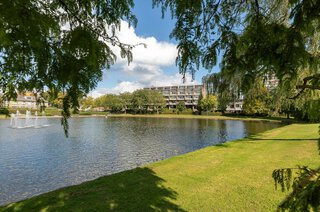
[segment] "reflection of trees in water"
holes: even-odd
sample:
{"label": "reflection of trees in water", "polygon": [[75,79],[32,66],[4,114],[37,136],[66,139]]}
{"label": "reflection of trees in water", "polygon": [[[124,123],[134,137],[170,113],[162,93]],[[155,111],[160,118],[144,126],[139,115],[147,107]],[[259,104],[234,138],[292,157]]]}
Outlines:
{"label": "reflection of trees in water", "polygon": [[226,127],[227,129],[226,122],[227,121],[219,121],[218,123],[217,121],[218,127],[218,137],[219,143],[223,143],[227,141],[228,139],[227,140],[228,136],[228,133]]}

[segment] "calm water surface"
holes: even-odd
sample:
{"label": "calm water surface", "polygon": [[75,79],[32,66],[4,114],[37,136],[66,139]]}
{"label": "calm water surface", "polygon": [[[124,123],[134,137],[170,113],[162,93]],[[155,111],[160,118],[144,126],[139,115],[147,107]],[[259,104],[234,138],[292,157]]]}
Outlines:
{"label": "calm water surface", "polygon": [[70,122],[70,137],[65,139],[59,119],[49,119],[51,126],[47,128],[37,129],[9,129],[9,120],[0,120],[0,205],[19,200],[62,187],[81,183],[95,178],[129,169],[176,155],[190,152],[208,146],[222,143],[271,129],[280,126],[280,123],[218,120],[135,118],[72,118]]}

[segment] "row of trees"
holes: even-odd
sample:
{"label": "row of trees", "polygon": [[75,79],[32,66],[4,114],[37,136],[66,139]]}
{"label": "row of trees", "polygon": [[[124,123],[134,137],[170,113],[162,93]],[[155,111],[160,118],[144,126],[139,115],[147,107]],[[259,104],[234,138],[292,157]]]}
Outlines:
{"label": "row of trees", "polygon": [[99,107],[105,110],[109,110],[113,112],[121,112],[126,113],[129,111],[136,113],[145,113],[149,111],[158,113],[165,105],[165,100],[163,96],[160,92],[152,90],[141,89],[135,91],[132,93],[128,93],[128,92],[117,95],[113,94],[107,94],[102,96],[95,99],[88,97],[81,100],[81,104],[83,108],[95,108]]}
{"label": "row of trees", "polygon": [[207,88],[207,92],[217,96],[218,102],[217,110],[224,112],[228,104],[238,101],[243,99],[243,112],[249,115],[264,115],[268,114],[271,115],[286,114],[288,117],[293,116],[299,119],[317,121],[315,120],[320,120],[320,115],[319,111],[320,105],[320,91],[305,91],[298,99],[294,99],[295,93],[295,87],[293,86],[284,85],[280,83],[276,86],[267,88],[266,86],[265,79],[267,75],[257,77],[255,81],[251,83],[251,87],[247,87],[247,84],[243,84],[240,79],[235,77],[230,81],[223,71],[222,73],[215,73],[208,75],[203,78],[203,81]]}

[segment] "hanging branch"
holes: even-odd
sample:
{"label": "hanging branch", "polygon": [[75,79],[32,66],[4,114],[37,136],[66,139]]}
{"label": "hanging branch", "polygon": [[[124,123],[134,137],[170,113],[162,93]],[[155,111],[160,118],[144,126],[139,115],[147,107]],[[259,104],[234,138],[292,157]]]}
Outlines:
{"label": "hanging branch", "polygon": [[93,28],[87,23],[83,21],[82,20],[77,14],[73,12],[69,9],[67,4],[62,0],[59,0],[59,2],[62,6],[65,11],[71,16],[75,18],[79,23],[79,24],[84,26],[94,33],[98,36],[102,37],[102,38],[111,42],[111,43],[116,45],[120,47],[124,47],[128,49],[131,49],[137,46],[142,45],[145,47],[147,45],[143,43],[131,44],[121,43],[119,39],[115,36],[113,36],[111,37],[105,34],[102,34],[95,29]]}
{"label": "hanging branch", "polygon": [[313,85],[307,84],[309,81],[313,80],[317,79],[315,80],[320,80],[320,74],[314,74],[316,75],[309,76],[304,78],[303,80],[303,84],[301,85],[297,85],[296,88],[301,90],[298,93],[298,94],[291,98],[289,99],[295,99],[299,97],[305,90],[305,89],[320,90],[320,85]]}

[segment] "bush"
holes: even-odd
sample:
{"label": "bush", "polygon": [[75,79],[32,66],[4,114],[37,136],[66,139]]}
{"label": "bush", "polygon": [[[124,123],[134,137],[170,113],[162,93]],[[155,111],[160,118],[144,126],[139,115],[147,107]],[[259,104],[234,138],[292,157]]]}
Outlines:
{"label": "bush", "polygon": [[204,115],[215,116],[220,116],[223,114],[221,112],[215,111],[211,111],[205,112],[207,111],[201,111],[201,114],[199,115],[203,115],[206,116]]}
{"label": "bush", "polygon": [[92,115],[92,113],[90,112],[80,112],[79,115]]}
{"label": "bush", "polygon": [[163,114],[176,114],[176,111],[173,109],[163,108],[161,112]]}
{"label": "bush", "polygon": [[179,114],[193,114],[193,110],[190,108],[188,108],[184,110]]}
{"label": "bush", "polygon": [[9,116],[9,112],[10,113],[8,109],[6,108],[0,108],[0,114],[3,115]]}

